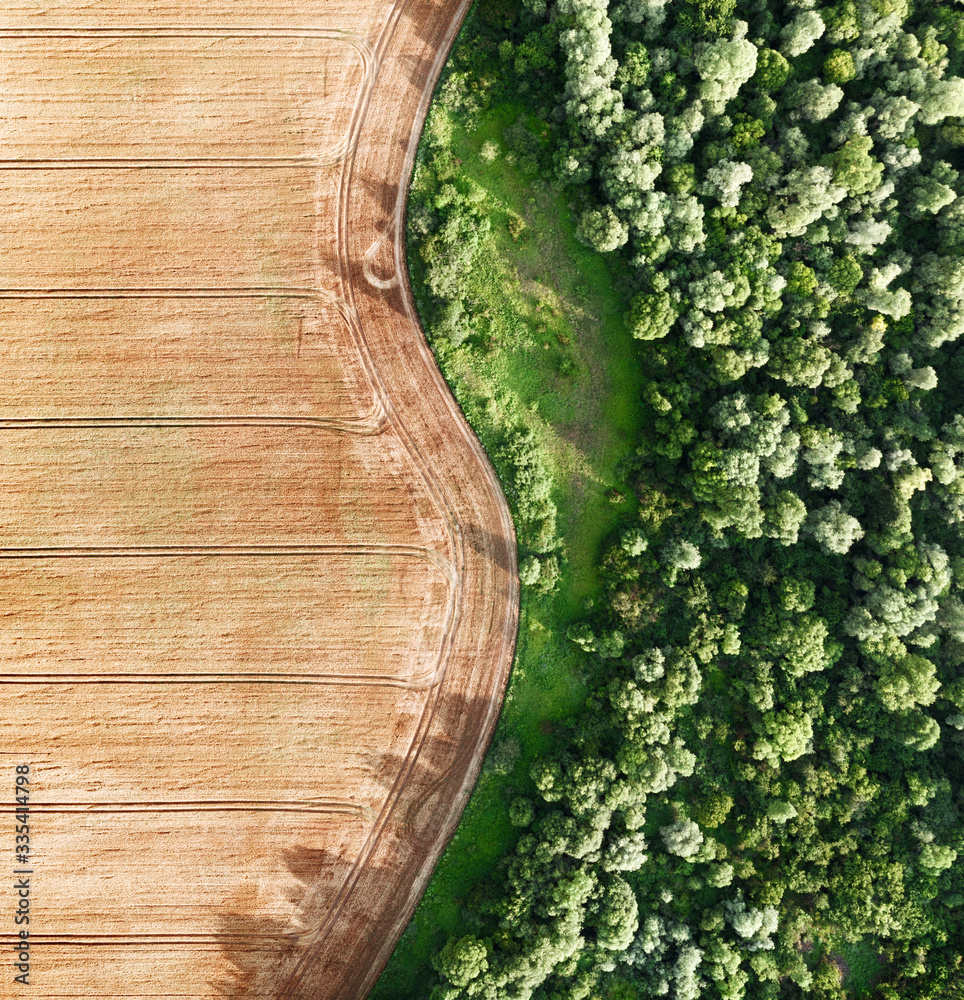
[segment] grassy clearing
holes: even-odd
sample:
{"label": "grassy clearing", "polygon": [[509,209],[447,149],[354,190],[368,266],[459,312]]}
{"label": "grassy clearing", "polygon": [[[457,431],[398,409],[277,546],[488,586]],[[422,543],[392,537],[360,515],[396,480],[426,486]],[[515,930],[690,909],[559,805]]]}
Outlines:
{"label": "grassy clearing", "polygon": [[[632,490],[618,478],[617,463],[634,445],[638,432],[638,390],[640,375],[634,344],[623,323],[624,304],[615,286],[619,276],[609,262],[576,241],[565,198],[538,180],[528,179],[507,162],[503,144],[492,163],[483,162],[478,152],[485,141],[498,142],[503,127],[520,113],[518,108],[508,107],[471,136],[456,128],[455,147],[465,175],[484,192],[492,223],[490,243],[494,253],[480,255],[473,278],[475,298],[485,306],[471,349],[439,353],[442,366],[483,443],[500,432],[507,420],[520,419],[536,431],[551,462],[557,488],[556,499],[569,562],[566,611],[578,615],[586,598],[594,597],[598,587],[593,566],[601,540],[621,514],[631,514]],[[605,495],[614,488],[630,499],[614,506]],[[514,219],[526,226],[514,238],[509,228]]]}
{"label": "grassy clearing", "polygon": [[[566,558],[557,592],[547,596],[523,588],[518,648],[508,694],[486,767],[461,822],[410,925],[372,996],[376,1000],[424,995],[429,960],[451,934],[478,931],[481,922],[473,913],[481,893],[499,879],[499,864],[517,837],[506,813],[511,796],[528,788],[530,764],[553,744],[555,726],[579,710],[587,694],[586,659],[565,637],[565,630],[599,594],[600,586],[594,567],[602,540],[636,510],[633,490],[619,475],[619,461],[633,449],[638,435],[637,398],[640,374],[634,343],[623,322],[617,272],[605,259],[576,241],[565,198],[509,158],[501,134],[521,114],[518,106],[502,105],[471,135],[452,121],[452,147],[465,178],[472,182],[493,227],[467,281],[478,319],[471,338],[459,349],[442,342],[433,345],[442,370],[470,422],[489,453],[507,427],[521,423],[533,429],[549,465]],[[413,285],[418,296],[420,261],[410,251]],[[487,161],[481,154],[484,143],[497,144],[496,158]]]}

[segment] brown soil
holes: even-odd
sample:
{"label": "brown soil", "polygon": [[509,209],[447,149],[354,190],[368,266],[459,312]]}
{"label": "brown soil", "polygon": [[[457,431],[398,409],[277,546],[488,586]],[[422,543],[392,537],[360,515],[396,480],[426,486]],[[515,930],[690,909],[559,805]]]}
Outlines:
{"label": "brown soil", "polygon": [[[7,723],[8,813],[14,808],[14,765],[30,764],[30,987],[13,982],[13,919],[2,928],[0,996],[361,999],[383,967],[463,809],[496,719],[514,647],[517,607],[514,531],[491,468],[440,377],[413,313],[401,243],[405,190],[427,102],[468,0],[158,0],[146,3],[9,0],[0,30],[0,361],[0,708]],[[16,868],[12,820],[0,842],[0,867]]]}

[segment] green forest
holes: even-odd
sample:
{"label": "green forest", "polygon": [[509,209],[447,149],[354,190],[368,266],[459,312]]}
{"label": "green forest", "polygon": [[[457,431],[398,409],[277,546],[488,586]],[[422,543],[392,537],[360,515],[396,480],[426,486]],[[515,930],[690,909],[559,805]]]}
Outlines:
{"label": "green forest", "polygon": [[949,998],[964,997],[964,276],[964,8],[959,0],[621,0],[477,0],[440,82],[412,177],[406,237],[418,311],[444,373],[497,468],[517,524],[523,605],[518,658],[502,721],[467,816],[374,997],[450,1000]]}

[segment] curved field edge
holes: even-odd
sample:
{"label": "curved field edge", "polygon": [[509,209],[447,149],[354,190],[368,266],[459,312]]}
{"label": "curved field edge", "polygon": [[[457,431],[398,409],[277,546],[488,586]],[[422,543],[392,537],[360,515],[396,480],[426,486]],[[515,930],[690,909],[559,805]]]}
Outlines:
{"label": "curved field edge", "polygon": [[321,932],[311,942],[276,996],[290,1000],[319,996],[362,997],[367,993],[405,926],[442,849],[454,831],[491,736],[508,677],[517,631],[518,583],[512,522],[491,468],[441,378],[415,318],[403,265],[399,224],[414,148],[434,84],[468,4],[414,0],[395,4],[375,48],[376,68],[372,90],[359,111],[362,121],[341,178],[337,257],[347,308],[357,319],[358,347],[379,388],[387,422],[402,442],[413,466],[433,496],[447,530],[456,597],[440,666],[441,676],[418,706],[419,729],[394,781],[389,802],[365,851],[357,860]]}
{"label": "curved field edge", "polygon": [[[485,320],[465,344],[455,347],[443,336],[429,336],[438,364],[467,419],[495,465],[517,524],[521,560],[555,558],[560,568],[557,581],[536,580],[522,586],[518,645],[508,691],[493,745],[466,811],[402,940],[370,996],[374,1000],[419,996],[424,993],[429,960],[451,934],[473,924],[473,907],[483,886],[500,877],[500,863],[520,835],[508,818],[511,800],[531,791],[530,765],[559,745],[559,733],[584,704],[588,689],[587,658],[565,636],[568,625],[583,618],[602,593],[596,565],[600,547],[621,521],[635,514],[636,500],[621,468],[639,435],[638,390],[641,374],[634,342],[624,323],[620,266],[578,242],[565,195],[540,179],[530,163],[506,162],[502,134],[521,121],[536,142],[540,123],[527,119],[522,106],[504,102],[470,127],[443,107],[437,95],[424,130],[409,195],[409,213],[414,215],[432,194],[433,158],[451,161],[489,229],[472,261],[471,294],[488,304]],[[556,532],[547,542],[544,524],[520,510],[518,463],[505,447],[521,429],[532,433],[532,462],[549,483]],[[423,318],[428,307],[421,239],[409,220],[407,252],[415,299]],[[485,158],[493,144],[501,151],[496,159]]]}

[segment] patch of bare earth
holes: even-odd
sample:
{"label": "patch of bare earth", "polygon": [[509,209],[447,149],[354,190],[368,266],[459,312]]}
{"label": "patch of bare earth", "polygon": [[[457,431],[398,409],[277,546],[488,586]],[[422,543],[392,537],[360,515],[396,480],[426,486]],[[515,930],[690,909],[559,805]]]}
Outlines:
{"label": "patch of bare earth", "polygon": [[[2,978],[2,997],[363,998],[392,950],[463,807],[497,716],[514,645],[517,609],[514,532],[494,476],[438,374],[414,316],[400,245],[405,186],[432,87],[465,9],[466,0],[194,1],[72,3],[8,0],[0,29],[0,362],[0,702],[12,808],[15,764],[30,764],[30,986]],[[0,933],[8,973],[17,929],[10,920]],[[0,865],[15,867],[13,836],[0,843]]]}

